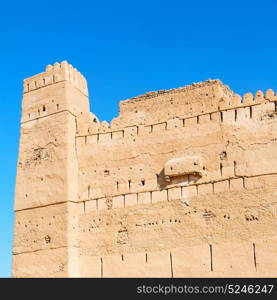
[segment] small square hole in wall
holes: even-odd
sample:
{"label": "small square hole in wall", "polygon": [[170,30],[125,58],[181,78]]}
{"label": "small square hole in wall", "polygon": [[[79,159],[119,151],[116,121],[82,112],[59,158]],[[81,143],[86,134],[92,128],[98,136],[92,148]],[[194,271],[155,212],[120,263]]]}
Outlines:
{"label": "small square hole in wall", "polygon": [[50,244],[51,240],[51,238],[48,234],[46,237],[45,235],[44,241],[45,239],[45,244]]}
{"label": "small square hole in wall", "polygon": [[109,170],[105,170],[104,173],[105,178],[107,175],[108,177],[110,173]]}

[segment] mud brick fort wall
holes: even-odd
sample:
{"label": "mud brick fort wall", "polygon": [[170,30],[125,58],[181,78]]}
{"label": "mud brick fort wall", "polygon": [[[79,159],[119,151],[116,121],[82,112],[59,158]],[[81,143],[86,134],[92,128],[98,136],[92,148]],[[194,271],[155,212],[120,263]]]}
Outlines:
{"label": "mud brick fort wall", "polygon": [[277,276],[277,239],[276,232],[277,218],[277,94],[272,90],[239,96],[218,80],[211,80],[176,89],[154,92],[120,102],[120,115],[109,123],[101,121],[90,111],[86,80],[78,71],[66,62],[47,67],[45,72],[25,80],[22,107],[21,132],[15,198],[15,222],[13,256],[13,276],[18,277],[235,277]]}

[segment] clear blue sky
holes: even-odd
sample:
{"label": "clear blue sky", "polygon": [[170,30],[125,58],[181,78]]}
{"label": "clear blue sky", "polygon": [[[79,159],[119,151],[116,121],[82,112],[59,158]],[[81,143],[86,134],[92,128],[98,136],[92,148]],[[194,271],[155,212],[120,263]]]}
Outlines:
{"label": "clear blue sky", "polygon": [[269,88],[277,90],[277,0],[250,1],[176,0],[88,1],[79,0],[75,1],[27,1],[2,1],[0,9],[0,64],[1,136],[0,205],[0,277],[9,277],[11,273],[11,260],[13,225],[13,200],[18,147],[21,97],[22,97],[22,79],[43,71],[46,65],[58,61],[67,60],[86,76],[89,86],[92,111],[102,120],[110,120],[118,114],[118,101],[149,91],[173,88],[212,78],[219,78],[236,92],[242,94],[249,91],[254,92],[259,89],[264,91]]}

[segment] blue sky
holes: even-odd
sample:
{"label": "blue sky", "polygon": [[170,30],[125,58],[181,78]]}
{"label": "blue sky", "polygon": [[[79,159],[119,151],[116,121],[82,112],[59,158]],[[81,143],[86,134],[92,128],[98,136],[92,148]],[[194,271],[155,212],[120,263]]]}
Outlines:
{"label": "blue sky", "polygon": [[43,71],[46,65],[66,60],[72,64],[88,79],[91,105],[91,110],[102,120],[110,120],[118,114],[118,101],[150,91],[173,88],[208,79],[219,78],[236,92],[240,94],[271,88],[277,91],[277,24],[276,20],[277,4],[276,0],[250,1],[212,1],[161,0],[105,1],[84,0],[72,1],[2,1],[0,11],[0,86],[2,147],[0,149],[1,168],[0,173],[0,277],[11,277],[11,259],[13,224],[13,200],[19,137],[22,79]]}

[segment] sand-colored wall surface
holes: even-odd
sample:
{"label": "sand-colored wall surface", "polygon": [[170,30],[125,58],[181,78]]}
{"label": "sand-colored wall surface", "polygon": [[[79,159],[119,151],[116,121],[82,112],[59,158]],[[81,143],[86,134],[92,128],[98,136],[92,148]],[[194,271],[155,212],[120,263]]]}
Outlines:
{"label": "sand-colored wall surface", "polygon": [[15,200],[15,227],[13,257],[13,276],[18,277],[263,277],[277,277],[277,238],[276,233],[277,215],[277,94],[272,90],[239,96],[218,80],[211,80],[172,90],[153,92],[120,102],[119,115],[109,123],[101,121],[90,111],[86,80],[79,72],[66,62],[47,67],[45,72],[25,80],[22,109],[22,120]]}

